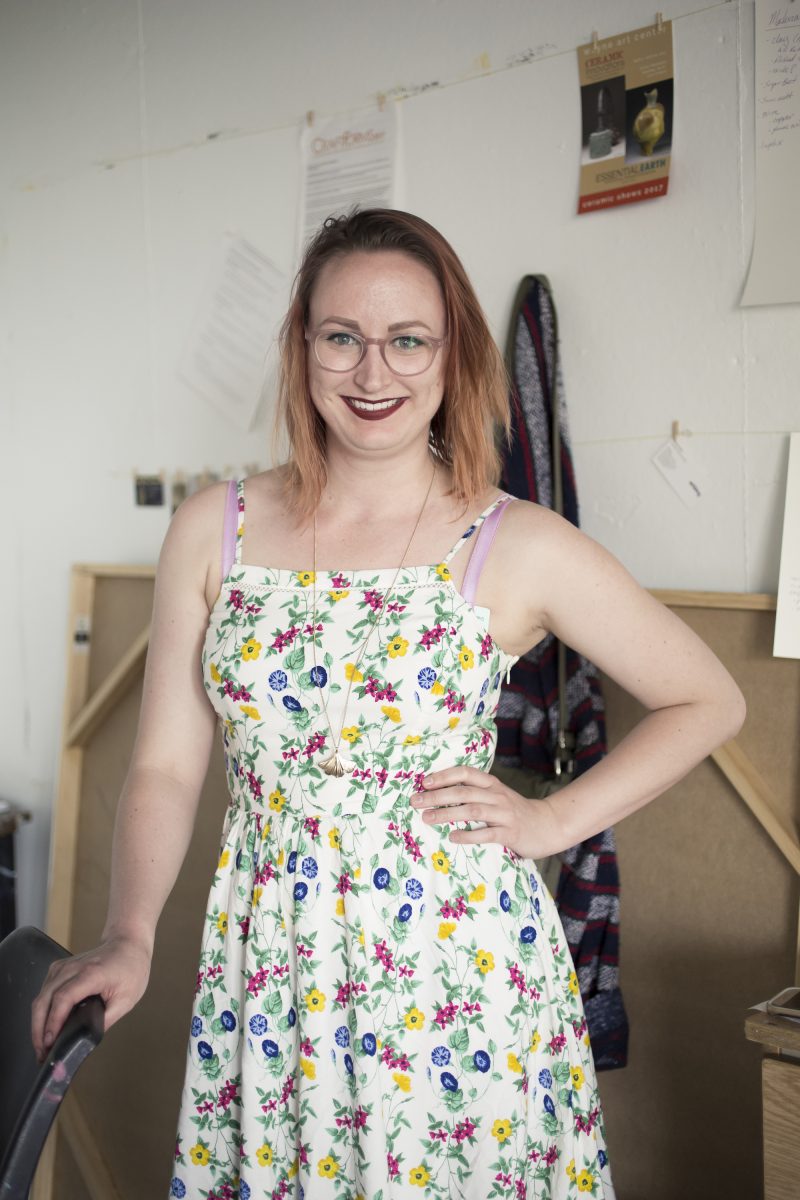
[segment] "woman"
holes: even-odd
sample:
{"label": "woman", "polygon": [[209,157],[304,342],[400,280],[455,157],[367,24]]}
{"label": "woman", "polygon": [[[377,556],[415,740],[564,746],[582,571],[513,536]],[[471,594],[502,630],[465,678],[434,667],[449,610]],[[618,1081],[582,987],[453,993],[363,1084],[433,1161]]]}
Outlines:
{"label": "woman", "polygon": [[[557,915],[531,861],[578,843],[652,800],[740,727],[742,695],[710,651],[591,540],[550,512],[498,493],[496,433],[509,423],[503,367],[463,268],[443,237],[417,216],[371,209],[327,222],[305,254],[284,328],[281,406],[290,442],[290,462],[231,490],[216,486],[186,502],[172,523],[160,560],[140,730],[117,821],[109,915],[101,947],[54,969],[34,1010],[34,1041],[41,1054],[74,1002],[93,991],[105,996],[108,1025],[132,1007],[146,987],[156,922],[186,850],[217,720],[222,722],[231,799],[208,910],[191,1032],[173,1197],[440,1197],[613,1197],[594,1072],[576,980]],[[489,774],[495,739],[493,717],[503,673],[549,631],[586,655],[645,705],[649,715],[602,763],[545,802],[526,801]]]}

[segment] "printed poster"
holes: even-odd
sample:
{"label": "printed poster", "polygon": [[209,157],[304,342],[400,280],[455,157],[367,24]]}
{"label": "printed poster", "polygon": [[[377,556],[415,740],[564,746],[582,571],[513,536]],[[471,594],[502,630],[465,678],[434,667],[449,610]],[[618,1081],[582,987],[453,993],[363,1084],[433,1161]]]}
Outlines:
{"label": "printed poster", "polygon": [[671,22],[663,22],[578,47],[582,121],[582,141],[578,214],[659,197],[667,193],[673,129],[673,59]]}

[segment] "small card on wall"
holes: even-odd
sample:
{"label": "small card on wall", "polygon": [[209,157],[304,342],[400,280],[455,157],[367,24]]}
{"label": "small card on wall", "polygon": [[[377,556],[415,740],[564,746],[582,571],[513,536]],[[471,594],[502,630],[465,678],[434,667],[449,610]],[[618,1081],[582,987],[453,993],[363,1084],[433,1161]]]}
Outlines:
{"label": "small card on wall", "polygon": [[800,659],[800,432],[791,433],[781,552],[773,656]]}
{"label": "small card on wall", "polygon": [[693,507],[701,500],[709,489],[704,474],[696,464],[691,462],[687,453],[674,438],[665,442],[653,456],[652,461],[659,472],[687,507]]}
{"label": "small card on wall", "polygon": [[582,121],[582,143],[578,214],[655,198],[667,193],[672,145],[673,103],[673,53],[671,21],[658,23],[578,47]]}

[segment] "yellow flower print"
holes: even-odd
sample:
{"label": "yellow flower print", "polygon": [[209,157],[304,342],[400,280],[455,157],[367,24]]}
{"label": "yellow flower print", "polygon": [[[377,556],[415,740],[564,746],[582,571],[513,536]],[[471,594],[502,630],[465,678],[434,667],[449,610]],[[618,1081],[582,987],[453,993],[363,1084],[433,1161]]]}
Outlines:
{"label": "yellow flower print", "polygon": [[285,794],[278,788],[269,794],[269,806],[272,811],[281,812],[286,800]]}
{"label": "yellow flower print", "polygon": [[350,594],[348,589],[336,589],[329,592],[329,596],[334,603],[347,597]]}
{"label": "yellow flower print", "polygon": [[413,1186],[424,1187],[430,1178],[430,1173],[422,1164],[409,1170],[409,1181]]}
{"label": "yellow flower print", "polygon": [[225,849],[221,853],[218,864],[218,870],[223,870],[228,864],[230,860],[230,854],[229,850]]}
{"label": "yellow flower print", "polygon": [[361,737],[361,732],[357,726],[351,726],[342,729],[341,734],[342,739],[353,745],[359,741]]}
{"label": "yellow flower print", "polygon": [[329,845],[334,849],[339,849],[341,845],[340,832],[338,827],[332,827],[328,833]]}
{"label": "yellow flower print", "polygon": [[507,1060],[508,1069],[515,1073],[522,1073],[523,1068],[517,1056],[513,1053],[508,1053]]}
{"label": "yellow flower print", "polygon": [[574,971],[569,974],[568,986],[570,991],[573,995],[577,995],[579,991],[579,985],[576,973]]}
{"label": "yellow flower print", "polygon": [[326,1004],[326,995],[315,988],[305,994],[305,1000],[309,1013],[324,1011]]}
{"label": "yellow flower print", "polygon": [[484,975],[495,969],[495,962],[493,954],[485,950],[479,949],[476,954],[474,962],[478,970]]}
{"label": "yellow flower print", "polygon": [[341,896],[336,900],[335,912],[337,916],[344,916],[345,912],[344,898]]}
{"label": "yellow flower print", "polygon": [[355,879],[359,879],[361,876],[361,867],[359,866],[354,870],[353,874]]}
{"label": "yellow flower print", "polygon": [[297,578],[302,587],[307,587],[316,580],[316,576],[314,572],[310,571],[302,571],[297,573]]}
{"label": "yellow flower print", "polygon": [[306,1077],[312,1080],[316,1078],[316,1066],[314,1062],[306,1058],[300,1057],[300,1067]]}
{"label": "yellow flower print", "polygon": [[359,671],[355,663],[347,663],[345,666],[345,678],[354,682],[358,682],[363,681],[363,673]]}
{"label": "yellow flower print", "polygon": [[421,739],[420,735],[416,734],[408,734],[404,740],[403,745],[414,745],[419,744]]}
{"label": "yellow flower print", "polygon": [[594,1183],[594,1178],[588,1170],[584,1170],[577,1178],[578,1192],[588,1192],[592,1191]]}
{"label": "yellow flower print", "polygon": [[271,822],[266,822],[262,832],[262,840],[266,840],[269,836],[271,831]]}
{"label": "yellow flower print", "polygon": [[450,716],[448,723],[450,729],[454,729],[459,724],[460,718],[459,716]]}
{"label": "yellow flower print", "polygon": [[498,1119],[494,1121],[491,1132],[494,1137],[501,1143],[510,1137],[512,1130],[512,1125],[510,1119]]}
{"label": "yellow flower print", "polygon": [[216,683],[221,683],[221,675],[218,668],[214,662],[212,661],[210,665],[210,673],[212,680]]}
{"label": "yellow flower print", "polygon": [[409,644],[408,640],[397,634],[389,642],[387,648],[388,657],[393,658],[405,656]]}
{"label": "yellow flower print", "polygon": [[262,649],[262,644],[253,637],[251,637],[241,646],[241,656],[244,661],[249,661],[257,658]]}
{"label": "yellow flower print", "polygon": [[401,722],[401,715],[399,709],[394,706],[381,706],[381,710],[388,719],[396,723]]}
{"label": "yellow flower print", "polygon": [[459,659],[462,670],[467,670],[474,667],[474,652],[465,645],[462,644],[459,653]]}
{"label": "yellow flower print", "polygon": [[588,1031],[584,1036],[584,1043],[588,1048],[591,1044],[590,1035],[589,1036]]}
{"label": "yellow flower print", "polygon": [[436,695],[440,695],[444,693],[445,689],[444,685],[437,679],[432,685],[430,690],[432,694]]}
{"label": "yellow flower print", "polygon": [[571,1067],[570,1076],[573,1088],[579,1091],[585,1082],[585,1078],[583,1070],[580,1066]]}
{"label": "yellow flower print", "polygon": [[219,932],[224,933],[227,931],[228,925],[228,916],[227,912],[220,912],[217,921],[217,928]]}
{"label": "yellow flower print", "polygon": [[363,946],[365,945],[365,935],[363,930],[359,931],[358,939],[359,943]]}
{"label": "yellow flower print", "polygon": [[444,874],[449,873],[450,863],[446,854],[442,851],[438,851],[431,854],[431,859],[434,869]]}
{"label": "yellow flower print", "polygon": [[260,713],[256,707],[249,705],[240,705],[240,711],[242,711],[245,716],[255,720],[260,720]]}
{"label": "yellow flower print", "polygon": [[409,1092],[411,1088],[411,1081],[409,1075],[398,1072],[394,1072],[392,1077],[399,1089],[405,1092]]}
{"label": "yellow flower print", "polygon": [[261,886],[257,886],[253,889],[252,898],[252,907],[255,908],[257,907],[263,893],[263,889]]}
{"label": "yellow flower print", "polygon": [[576,1170],[574,1157],[569,1163],[566,1168],[566,1173],[571,1180],[576,1180]]}
{"label": "yellow flower print", "polygon": [[285,858],[285,853],[283,849],[281,849],[278,854],[276,860],[276,866],[282,866],[284,862]]}
{"label": "yellow flower print", "polygon": [[210,1157],[209,1147],[200,1141],[190,1149],[189,1153],[191,1160],[195,1165],[204,1166],[208,1164]]}
{"label": "yellow flower print", "polygon": [[332,1156],[328,1156],[318,1161],[318,1173],[321,1177],[334,1179],[340,1168],[338,1162]]}
{"label": "yellow flower print", "polygon": [[531,1051],[535,1051],[538,1047],[541,1041],[541,1036],[537,1029],[532,1036],[531,1041],[530,1047]]}
{"label": "yellow flower print", "polygon": [[477,885],[469,895],[469,900],[472,902],[482,902],[486,897],[486,889],[485,884],[482,883]]}
{"label": "yellow flower print", "polygon": [[451,579],[451,573],[449,567],[446,563],[442,562],[436,566],[436,572],[442,580],[446,581]]}
{"label": "yellow flower print", "polygon": [[287,1172],[288,1178],[293,1178],[297,1175],[299,1168],[299,1156],[296,1156],[293,1160],[289,1167]]}
{"label": "yellow flower print", "polygon": [[444,940],[450,937],[457,927],[455,922],[449,921],[444,921],[439,924],[438,931],[438,938]]}
{"label": "yellow flower print", "polygon": [[424,1027],[425,1014],[415,1006],[407,1011],[404,1018],[407,1029],[412,1030],[420,1030]]}
{"label": "yellow flower print", "polygon": [[256,1158],[259,1166],[264,1167],[271,1166],[273,1159],[273,1152],[271,1146],[267,1143],[263,1143],[256,1151]]}

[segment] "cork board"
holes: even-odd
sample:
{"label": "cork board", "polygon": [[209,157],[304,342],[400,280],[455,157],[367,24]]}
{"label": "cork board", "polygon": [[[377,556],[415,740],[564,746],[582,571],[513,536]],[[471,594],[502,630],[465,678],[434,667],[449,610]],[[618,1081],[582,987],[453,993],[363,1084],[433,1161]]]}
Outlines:
{"label": "cork board", "polygon": [[[707,760],[667,794],[621,824],[617,830],[621,875],[621,982],[631,1025],[630,1063],[626,1070],[601,1074],[600,1084],[618,1200],[728,1200],[730,1147],[737,1147],[736,1194],[758,1196],[761,1190],[760,1052],[744,1038],[743,1017],[748,1008],[794,979],[800,889],[796,873],[714,763]],[[115,1193],[123,1200],[167,1194],[199,944],[207,890],[215,864],[227,795],[220,753],[215,752],[200,804],[197,825],[184,867],[160,922],[150,986],[138,1008],[109,1033],[76,1082],[75,1094],[108,1175],[104,1187],[75,1164],[80,1157],[62,1143],[55,1156],[56,1192],[38,1192],[37,1199],[77,1200]],[[738,741],[770,786],[784,819],[797,829],[800,765],[797,713],[800,709],[800,663],[771,659],[773,612],[684,606],[675,610],[713,647],[740,682],[748,701],[750,717]],[[96,944],[104,920],[114,811],[134,740],[142,685],[138,675],[108,712],[83,750],[77,781],[77,831],[74,840],[74,884],[68,914],[69,946],[77,951]],[[83,691],[91,698],[148,622],[153,574],[118,578],[108,569],[93,581],[91,653]],[[636,703],[610,681],[605,682],[610,745],[620,740],[642,712]]]}

